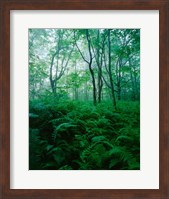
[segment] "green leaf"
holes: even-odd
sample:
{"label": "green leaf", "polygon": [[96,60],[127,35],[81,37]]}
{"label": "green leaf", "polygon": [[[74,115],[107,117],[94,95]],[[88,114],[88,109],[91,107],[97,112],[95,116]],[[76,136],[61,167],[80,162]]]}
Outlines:
{"label": "green leaf", "polygon": [[99,142],[107,139],[106,138],[105,136],[96,136],[92,138],[92,142]]}

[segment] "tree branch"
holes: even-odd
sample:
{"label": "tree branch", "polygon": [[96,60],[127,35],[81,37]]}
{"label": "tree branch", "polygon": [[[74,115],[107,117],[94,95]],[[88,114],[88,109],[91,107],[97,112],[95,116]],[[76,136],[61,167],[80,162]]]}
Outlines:
{"label": "tree branch", "polygon": [[86,60],[81,51],[77,44],[75,34],[75,30],[74,32],[74,36],[75,44],[83,60],[89,64],[89,61]]}

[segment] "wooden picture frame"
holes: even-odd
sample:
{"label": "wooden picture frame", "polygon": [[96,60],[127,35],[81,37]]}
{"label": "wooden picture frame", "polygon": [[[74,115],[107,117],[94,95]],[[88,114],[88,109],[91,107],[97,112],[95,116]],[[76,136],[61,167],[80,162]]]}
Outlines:
{"label": "wooden picture frame", "polygon": [[[1,138],[0,151],[0,166],[1,198],[6,199],[25,198],[39,198],[43,199],[56,198],[67,198],[71,199],[78,198],[142,198],[169,198],[169,147],[168,139],[169,141],[169,113],[168,104],[169,98],[168,94],[169,84],[169,74],[168,70],[169,64],[169,55],[168,44],[169,38],[168,33],[169,17],[169,2],[165,0],[151,0],[147,1],[137,0],[129,0],[125,1],[121,0],[104,0],[106,1],[98,0],[42,0],[1,0],[0,7],[0,21],[1,25],[0,34],[0,39],[1,45],[0,50],[1,54],[0,61],[0,99],[1,109],[0,126],[1,124],[0,133]],[[160,61],[159,66],[160,72],[159,76],[160,88],[160,133],[160,176],[159,189],[120,189],[122,190],[114,189],[104,189],[100,190],[96,189],[51,189],[10,189],[10,99],[10,74],[10,10],[159,10],[160,22],[159,26],[160,34]]]}

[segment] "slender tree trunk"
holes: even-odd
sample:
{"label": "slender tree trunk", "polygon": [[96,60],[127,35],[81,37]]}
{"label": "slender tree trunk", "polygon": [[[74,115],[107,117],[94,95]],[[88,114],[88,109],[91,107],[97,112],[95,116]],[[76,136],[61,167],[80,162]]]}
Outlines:
{"label": "slender tree trunk", "polygon": [[130,58],[129,59],[129,64],[131,69],[130,72],[130,76],[132,87],[132,99],[135,100],[136,99],[135,86],[133,75],[132,68],[132,66]]}
{"label": "slender tree trunk", "polygon": [[86,29],[86,37],[88,45],[89,59],[89,61],[85,59],[85,58],[81,51],[76,42],[75,32],[74,31],[75,44],[82,58],[88,65],[90,73],[92,79],[93,93],[93,102],[95,106],[97,103],[97,92],[95,79],[94,72],[92,68],[92,61],[93,59],[91,49],[91,43],[88,29]]}
{"label": "slender tree trunk", "polygon": [[85,93],[85,100],[88,101],[88,92],[87,85],[88,87],[87,82],[86,80],[85,85],[85,89],[84,87]]}
{"label": "slender tree trunk", "polygon": [[87,28],[86,31],[86,36],[88,43],[88,48],[89,52],[90,60],[88,64],[90,73],[92,78],[93,92],[93,102],[95,106],[97,103],[97,99],[96,95],[97,91],[96,88],[96,84],[94,74],[94,72],[92,68],[92,59],[91,46],[91,42],[89,36],[89,32]]}
{"label": "slender tree trunk", "polygon": [[[100,41],[100,31],[98,28],[97,37],[97,45],[96,60],[98,68],[98,103],[102,102],[101,101],[101,96],[103,84],[102,75],[102,58],[103,52],[100,57],[100,45],[99,47]],[[103,45],[102,47],[102,52],[103,50]]]}
{"label": "slender tree trunk", "polygon": [[121,63],[122,65],[121,60],[119,57],[119,64],[118,62],[119,66],[118,71],[118,76],[117,89],[118,100],[121,100]]}
{"label": "slender tree trunk", "polygon": [[94,73],[92,69],[92,61],[89,65],[89,69],[91,74],[92,79],[93,91],[93,102],[95,106],[97,104],[96,91],[96,85],[95,80]]}
{"label": "slender tree trunk", "polygon": [[111,46],[110,33],[110,29],[108,29],[108,57],[109,61],[108,59],[109,65],[108,63],[109,75],[111,89],[111,93],[113,101],[114,108],[116,109],[116,101],[115,97],[114,84],[113,80],[111,66],[112,68],[111,63]]}
{"label": "slender tree trunk", "polygon": [[98,103],[100,103],[102,98],[101,99],[102,93],[103,82],[101,77],[99,74],[98,83]]}
{"label": "slender tree trunk", "polygon": [[78,88],[75,87],[75,100],[78,100]]}
{"label": "slender tree trunk", "polygon": [[138,93],[137,82],[137,78],[135,73],[134,72],[134,77],[135,91],[135,98],[137,101],[139,97]]}

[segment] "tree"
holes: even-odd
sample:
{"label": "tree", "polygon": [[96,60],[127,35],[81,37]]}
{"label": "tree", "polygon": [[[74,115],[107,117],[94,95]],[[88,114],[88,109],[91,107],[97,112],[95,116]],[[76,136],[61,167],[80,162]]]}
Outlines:
{"label": "tree", "polygon": [[91,41],[89,33],[89,30],[87,29],[85,30],[84,30],[83,34],[85,34],[87,42],[88,51],[89,59],[87,60],[84,56],[79,47],[77,43],[76,35],[75,34],[75,30],[74,33],[75,43],[78,50],[82,58],[88,65],[92,80],[93,90],[93,102],[95,106],[97,102],[97,96],[96,83],[95,78],[94,71],[92,67],[92,63],[93,59],[91,45]]}
{"label": "tree", "polygon": [[69,45],[71,44],[64,42],[67,40],[64,38],[66,30],[60,30],[60,29],[56,32],[58,33],[58,37],[56,39],[56,44],[55,51],[52,55],[52,57],[50,67],[50,77],[49,77],[52,90],[52,91],[56,96],[57,82],[63,75],[66,69],[70,59],[72,53],[74,48],[74,43],[73,45]]}
{"label": "tree", "polygon": [[95,105],[105,100],[111,99],[115,110],[119,100],[139,100],[140,78],[140,31],[136,29],[78,29],[74,30],[66,29],[29,29],[29,66],[30,96],[33,98],[40,98],[50,94],[59,98],[61,92],[67,93],[67,97],[71,99],[82,100],[92,100]]}
{"label": "tree", "polygon": [[114,107],[116,110],[116,101],[115,92],[114,83],[112,71],[113,69],[112,61],[111,52],[111,37],[110,35],[111,31],[109,28],[107,31],[107,38],[108,54],[107,58],[108,56],[108,61],[107,61],[105,53],[106,53],[104,48],[104,65],[108,76],[108,80],[107,81],[105,77],[104,76],[103,74],[103,77],[104,81],[108,87],[111,91],[111,94]]}
{"label": "tree", "polygon": [[[45,85],[45,80],[48,76],[47,71],[46,59],[43,59],[43,54],[45,53],[44,46],[47,46],[47,33],[45,29],[29,29],[29,86],[30,96],[35,99],[36,98],[39,96],[41,96],[44,91]],[[42,54],[42,49],[44,50]]]}
{"label": "tree", "polygon": [[92,48],[94,55],[95,60],[97,65],[97,87],[98,95],[97,93],[98,99],[98,103],[102,102],[101,101],[102,91],[103,85],[102,72],[103,62],[103,58],[105,43],[106,35],[103,30],[104,29],[99,29],[97,30],[93,30],[93,31],[96,36],[96,38],[94,42],[92,42]]}
{"label": "tree", "polygon": [[[123,90],[129,87],[128,84],[130,81],[132,84],[132,98],[135,99],[135,93],[137,85],[137,81],[133,81],[134,72],[136,76],[136,74],[132,66],[131,62],[135,62],[135,60],[138,60],[139,54],[139,43],[138,30],[126,29],[124,30],[113,30],[114,46],[114,51],[117,56],[116,59],[116,84],[115,82],[116,87],[118,100],[121,100],[121,96],[122,90]],[[137,62],[137,66],[139,66],[139,62]]]}

